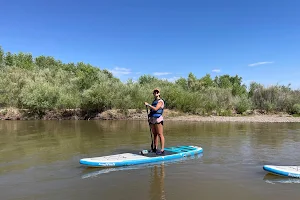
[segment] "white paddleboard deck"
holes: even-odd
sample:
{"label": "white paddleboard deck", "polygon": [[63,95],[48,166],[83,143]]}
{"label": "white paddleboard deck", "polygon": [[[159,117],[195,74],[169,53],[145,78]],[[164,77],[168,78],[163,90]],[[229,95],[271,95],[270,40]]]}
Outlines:
{"label": "white paddleboard deck", "polygon": [[136,160],[143,159],[147,159],[149,158],[141,155],[130,153],[121,153],[123,154],[119,154],[107,156],[97,157],[90,158],[86,158],[83,160],[90,162],[104,162],[109,163],[120,162],[128,160]]}
{"label": "white paddleboard deck", "polygon": [[278,175],[287,177],[300,178],[300,166],[284,166],[268,165],[264,165],[263,168],[266,171],[270,172],[270,173]]}

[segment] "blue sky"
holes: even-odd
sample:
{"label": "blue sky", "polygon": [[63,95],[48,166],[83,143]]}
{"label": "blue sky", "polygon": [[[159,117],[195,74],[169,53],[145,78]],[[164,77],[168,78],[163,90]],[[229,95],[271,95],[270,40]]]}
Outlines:
{"label": "blue sky", "polygon": [[215,0],[205,1],[187,0],[183,1],[157,0],[146,1],[140,0],[119,0],[103,1],[99,0],[73,1],[68,0],[58,1],[29,0],[25,1],[17,0],[6,1],[0,0],[0,44],[6,52],[30,52],[34,56],[45,55],[52,56],[64,62],[77,62],[82,61],[113,72],[115,76],[125,81],[129,78],[135,79],[144,74],[154,75],[160,78],[175,80],[180,77],[186,78],[191,71],[198,79],[209,73],[212,77],[228,74],[233,76],[237,74],[243,78],[244,83],[255,81],[266,85],[291,83],[293,88],[300,89],[300,11],[300,1],[296,0],[275,1],[267,0],[254,0],[250,1],[232,0]]}

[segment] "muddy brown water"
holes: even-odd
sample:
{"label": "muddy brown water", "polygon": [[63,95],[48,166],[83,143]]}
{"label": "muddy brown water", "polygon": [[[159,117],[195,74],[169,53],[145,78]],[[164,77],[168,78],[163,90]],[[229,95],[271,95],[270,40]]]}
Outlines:
{"label": "muddy brown water", "polygon": [[197,145],[203,148],[203,153],[196,157],[169,163],[159,163],[151,165],[104,169],[83,167],[79,163],[80,158],[106,155],[134,150],[138,151],[149,148],[151,139],[146,121],[0,121],[0,200],[17,199],[112,199],[148,199],[152,200],[159,199],[179,200],[186,199],[245,199],[299,199],[300,191],[300,180],[283,178],[269,174],[262,169],[264,164],[287,165],[300,165],[300,123],[268,123],[208,122],[165,122],[165,128],[166,146],[187,145]]}

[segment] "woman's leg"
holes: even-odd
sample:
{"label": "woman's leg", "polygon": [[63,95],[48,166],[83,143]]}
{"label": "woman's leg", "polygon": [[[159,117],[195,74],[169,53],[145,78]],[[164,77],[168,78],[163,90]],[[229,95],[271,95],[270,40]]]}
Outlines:
{"label": "woman's leg", "polygon": [[161,123],[155,125],[156,127],[156,132],[160,139],[161,147],[161,151],[164,151],[165,141],[165,139],[163,133],[163,126]]}
{"label": "woman's leg", "polygon": [[153,136],[153,141],[154,139],[153,143],[153,147],[156,151],[158,144],[158,134],[157,129],[155,124],[151,124],[151,128]]}

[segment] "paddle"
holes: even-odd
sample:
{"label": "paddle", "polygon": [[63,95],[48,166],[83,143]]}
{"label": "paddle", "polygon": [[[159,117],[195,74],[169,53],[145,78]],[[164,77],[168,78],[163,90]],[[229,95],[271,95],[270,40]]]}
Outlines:
{"label": "paddle", "polygon": [[[150,134],[151,136],[151,150],[153,151],[154,150],[153,147],[153,141],[151,127],[149,123]],[[147,116],[149,119],[148,109],[147,105],[146,107],[147,112]]]}

